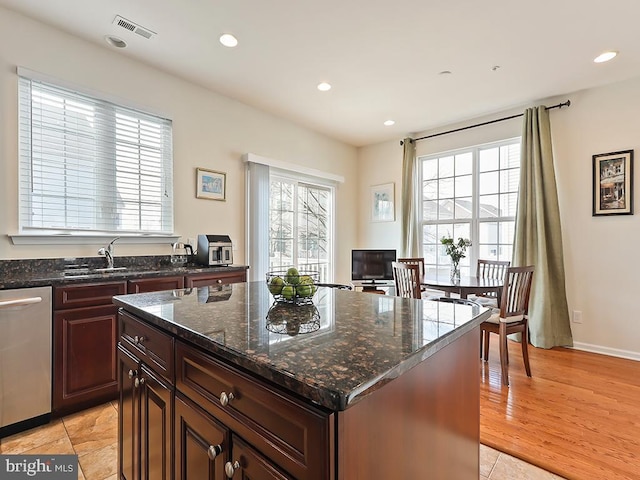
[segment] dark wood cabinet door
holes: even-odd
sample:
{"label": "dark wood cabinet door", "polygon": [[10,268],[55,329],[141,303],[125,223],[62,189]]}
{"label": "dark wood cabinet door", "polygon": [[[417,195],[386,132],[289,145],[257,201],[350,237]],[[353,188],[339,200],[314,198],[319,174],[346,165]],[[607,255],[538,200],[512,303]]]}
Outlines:
{"label": "dark wood cabinet door", "polygon": [[53,412],[57,415],[61,415],[116,398],[118,390],[116,362],[117,326],[117,308],[113,305],[97,306],[58,311],[54,315],[54,351]]}
{"label": "dark wood cabinet door", "polygon": [[170,276],[168,277],[146,278],[128,280],[128,284],[127,293],[142,293],[166,290],[180,289],[184,288],[184,276]]}
{"label": "dark wood cabinet door", "polygon": [[[231,459],[224,468],[234,470],[232,478],[240,480],[293,480],[293,478],[282,472],[265,458],[237,437],[233,435],[233,442]],[[227,475],[232,472],[228,470]]]}
{"label": "dark wood cabinet door", "polygon": [[229,433],[226,428],[187,400],[177,395],[175,399],[175,428],[174,437],[175,459],[175,480],[221,480],[226,478],[224,471],[224,464],[228,459]]}
{"label": "dark wood cabinet door", "polygon": [[135,480],[139,479],[140,411],[139,396],[134,382],[139,376],[139,360],[120,347],[118,347],[118,375],[119,381],[118,428],[118,471],[120,480]]}
{"label": "dark wood cabinet door", "polygon": [[141,466],[141,480],[170,480],[172,476],[172,456],[171,452],[172,432],[172,399],[173,393],[171,387],[165,384],[148,369],[143,364],[138,382],[133,386],[139,389],[140,405]]}

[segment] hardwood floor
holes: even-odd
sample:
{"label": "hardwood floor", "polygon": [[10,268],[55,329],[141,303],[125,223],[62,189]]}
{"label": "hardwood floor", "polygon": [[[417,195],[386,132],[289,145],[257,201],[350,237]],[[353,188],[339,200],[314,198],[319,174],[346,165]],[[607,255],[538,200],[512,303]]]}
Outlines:
{"label": "hardwood floor", "polygon": [[569,479],[591,480],[640,479],[640,362],[563,348],[545,349],[529,348],[532,378],[526,377],[519,343],[509,341],[509,365],[510,387],[504,387],[501,383],[497,335],[491,337],[490,362],[481,366],[481,443],[490,446]]}

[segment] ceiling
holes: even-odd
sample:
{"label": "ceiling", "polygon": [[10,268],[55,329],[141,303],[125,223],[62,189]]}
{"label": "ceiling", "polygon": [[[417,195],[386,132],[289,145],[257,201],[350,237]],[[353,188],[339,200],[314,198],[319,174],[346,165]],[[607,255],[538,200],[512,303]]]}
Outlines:
{"label": "ceiling", "polygon": [[[223,94],[355,146],[366,145],[535,102],[540,99],[640,76],[640,43],[637,32],[640,4],[637,0],[541,0],[524,2],[516,0],[327,0],[323,1],[301,0],[0,0],[1,5],[108,48],[104,35],[117,35],[129,45],[117,52],[155,66]],[[117,14],[158,34],[149,40],[112,24]],[[604,50],[619,50],[619,56],[606,64],[593,64],[593,58]],[[236,48],[225,48],[217,41],[221,33],[233,33],[240,42]],[[316,84],[325,81],[334,87],[328,92],[317,91]],[[382,124],[388,118],[397,122],[389,128]]]}

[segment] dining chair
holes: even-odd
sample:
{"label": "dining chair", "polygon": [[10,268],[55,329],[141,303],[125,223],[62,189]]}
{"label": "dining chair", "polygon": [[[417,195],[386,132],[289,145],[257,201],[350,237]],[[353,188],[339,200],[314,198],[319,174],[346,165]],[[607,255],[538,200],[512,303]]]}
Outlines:
{"label": "dining chair", "polygon": [[[425,266],[424,257],[413,257],[411,258],[398,258],[397,261],[405,264],[412,265],[419,265],[419,271],[418,284],[424,278],[425,272]],[[420,285],[421,292],[428,292],[424,298],[432,299],[443,295],[443,292],[431,289],[423,285]]]}
{"label": "dining chair", "polygon": [[507,335],[518,333],[522,334],[521,342],[523,359],[527,376],[531,378],[531,373],[528,354],[529,333],[528,328],[528,308],[534,270],[534,266],[527,266],[523,267],[507,267],[504,284],[501,296],[500,308],[494,310],[490,318],[481,324],[481,334],[483,342],[482,352],[484,356],[484,361],[488,362],[489,352],[489,343],[490,333],[499,334],[500,350],[500,359],[503,385],[509,386],[508,373],[508,358]]}
{"label": "dining chair", "polygon": [[405,298],[414,298],[421,299],[420,280],[421,278],[418,264],[411,264],[400,262],[392,262],[392,267],[394,280],[396,291],[396,295]]}
{"label": "dining chair", "polygon": [[[478,259],[477,264],[476,277],[481,278],[504,279],[506,271],[510,266],[510,261],[499,261]],[[488,291],[476,295],[473,299],[484,306],[498,308],[498,294],[494,291]]]}

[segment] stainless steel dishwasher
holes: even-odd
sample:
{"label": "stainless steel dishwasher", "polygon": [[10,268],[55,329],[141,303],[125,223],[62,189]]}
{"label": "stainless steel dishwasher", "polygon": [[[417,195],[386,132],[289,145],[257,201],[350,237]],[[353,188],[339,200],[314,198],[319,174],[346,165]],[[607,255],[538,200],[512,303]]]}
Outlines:
{"label": "stainless steel dishwasher", "polygon": [[52,347],[52,310],[51,287],[36,287],[0,291],[0,438],[48,421],[51,409]]}

